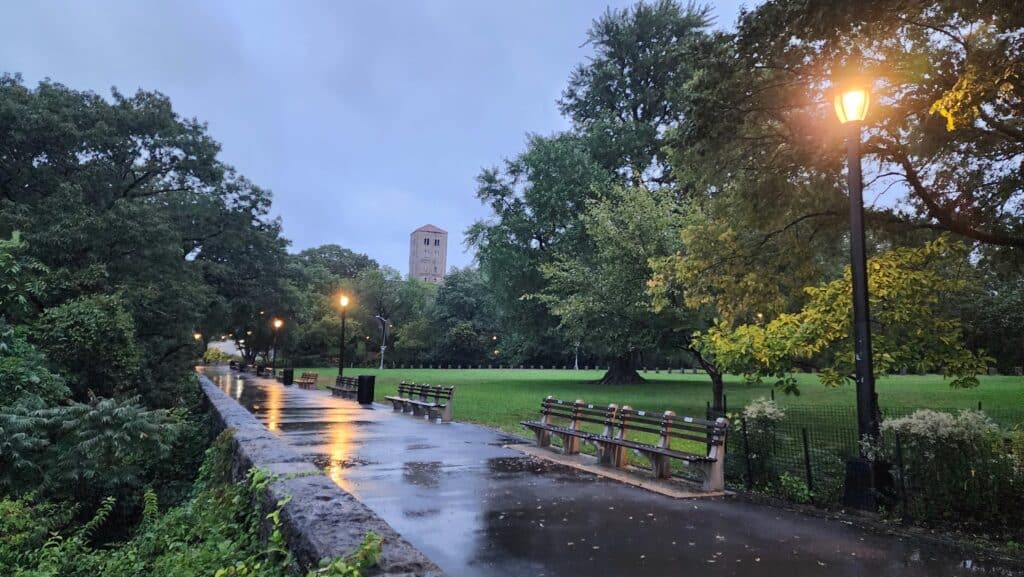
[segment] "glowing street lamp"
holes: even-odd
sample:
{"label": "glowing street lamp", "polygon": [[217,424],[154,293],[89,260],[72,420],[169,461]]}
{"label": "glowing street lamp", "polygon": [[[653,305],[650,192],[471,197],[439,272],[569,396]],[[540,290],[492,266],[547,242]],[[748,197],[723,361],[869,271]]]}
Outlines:
{"label": "glowing street lamp", "polygon": [[[862,78],[853,78],[836,83],[833,102],[838,119],[848,129],[847,138],[848,167],[847,178],[850,201],[849,213],[851,236],[850,242],[854,332],[857,411],[859,439],[876,439],[880,434],[873,368],[870,332],[863,202],[863,187],[860,144],[862,124],[868,112],[870,101],[870,83]],[[847,473],[847,502],[852,505],[873,507],[873,494],[871,490],[874,485],[875,467],[862,450],[861,458],[849,462]]]}
{"label": "glowing street lamp", "polygon": [[193,339],[196,341],[200,341],[202,338],[202,334],[198,332],[195,332],[193,335]]}
{"label": "glowing street lamp", "polygon": [[341,340],[339,348],[339,377],[343,376],[345,345],[346,321],[347,310],[349,303],[349,296],[342,294],[339,299],[339,303],[341,310],[342,319],[341,332]]}
{"label": "glowing street lamp", "polygon": [[272,346],[273,351],[272,362],[272,371],[276,371],[276,342],[278,337],[279,329],[283,326],[284,322],[282,319],[276,318],[272,320],[272,325],[274,330]]}

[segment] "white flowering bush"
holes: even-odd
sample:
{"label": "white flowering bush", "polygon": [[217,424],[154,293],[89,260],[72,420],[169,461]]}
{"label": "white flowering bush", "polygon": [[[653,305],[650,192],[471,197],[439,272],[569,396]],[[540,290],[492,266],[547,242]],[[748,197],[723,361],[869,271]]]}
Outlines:
{"label": "white flowering bush", "polygon": [[771,484],[778,479],[774,466],[774,458],[779,442],[779,426],[785,417],[785,411],[773,401],[761,397],[751,402],[743,409],[741,422],[736,425],[742,426],[745,420],[747,448],[749,455],[751,481],[755,485]]}
{"label": "white flowering bush", "polygon": [[762,397],[753,401],[746,406],[743,411],[743,416],[747,419],[748,424],[753,421],[761,421],[769,423],[777,423],[781,421],[785,418],[785,411],[777,405],[775,401]]}
{"label": "white flowering bush", "polygon": [[[890,441],[885,444],[882,456],[893,464],[898,483],[906,488],[906,511],[916,520],[927,523],[952,523],[966,528],[1015,533],[1024,528],[1024,476],[1019,455],[1015,455],[1006,433],[981,411],[963,410],[956,414],[920,409],[909,416],[884,421],[882,425],[883,436]],[[895,451],[897,437],[901,450]]]}

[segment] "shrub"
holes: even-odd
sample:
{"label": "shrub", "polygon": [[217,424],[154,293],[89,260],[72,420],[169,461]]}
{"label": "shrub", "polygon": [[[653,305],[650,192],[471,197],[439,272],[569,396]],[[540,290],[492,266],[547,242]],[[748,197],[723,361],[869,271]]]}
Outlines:
{"label": "shrub", "polygon": [[88,295],[45,310],[35,326],[32,336],[50,360],[58,364],[67,378],[75,399],[86,401],[91,393],[97,396],[110,397],[131,387],[139,367],[139,353],[135,338],[134,321],[118,295]]}
{"label": "shrub", "polygon": [[36,397],[46,404],[55,404],[67,398],[69,391],[61,378],[47,369],[45,356],[28,342],[0,317],[0,406],[10,405],[29,397]]}
{"label": "shrub", "polygon": [[[224,432],[207,452],[190,501],[159,514],[155,493],[145,492],[146,513],[135,534],[125,542],[113,547],[98,547],[92,538],[110,519],[114,506],[113,499],[105,499],[88,522],[74,529],[48,521],[61,516],[49,514],[55,507],[41,506],[29,501],[0,501],[0,563],[12,577],[133,577],[137,575],[160,577],[277,577],[293,573],[294,561],[286,547],[280,527],[280,512],[286,500],[267,516],[256,505],[263,501],[260,494],[275,477],[253,468],[245,482],[235,483],[229,479],[231,432]],[[380,560],[382,539],[370,532],[353,555],[343,559],[325,560],[319,569],[308,573],[306,577],[358,577]],[[269,541],[266,545],[259,539],[264,521],[269,521]],[[45,515],[41,522],[34,517]]]}
{"label": "shrub", "polygon": [[774,456],[778,442],[779,426],[786,415],[784,410],[777,406],[775,402],[764,398],[760,398],[753,401],[744,408],[742,415],[746,422],[747,432],[746,438],[752,484],[761,485],[772,483],[777,476],[774,469]]}
{"label": "shrub", "polygon": [[[894,445],[886,444],[881,456],[898,465],[898,457],[902,456],[902,482],[906,489],[906,511],[913,519],[930,524],[953,524],[969,530],[979,529],[989,533],[1017,530],[1024,526],[1020,513],[1024,508],[1024,473],[1019,455],[1014,455],[998,426],[982,412],[965,410],[956,415],[928,410],[919,410],[906,417],[884,421],[882,432],[898,437],[901,448],[900,456],[893,453]],[[900,468],[893,470],[899,482]]]}
{"label": "shrub", "polygon": [[234,358],[229,354],[215,347],[211,347],[206,349],[203,355],[203,360],[205,364],[212,365],[222,364],[230,361]]}

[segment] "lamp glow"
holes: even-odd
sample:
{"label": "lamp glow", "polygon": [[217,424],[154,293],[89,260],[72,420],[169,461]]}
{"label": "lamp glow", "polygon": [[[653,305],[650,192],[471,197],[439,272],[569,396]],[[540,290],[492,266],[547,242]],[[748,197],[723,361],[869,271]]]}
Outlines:
{"label": "lamp glow", "polygon": [[274,329],[279,329],[283,326],[284,322],[284,321],[280,319],[274,319],[273,324]]}
{"label": "lamp glow", "polygon": [[346,295],[342,295],[339,300],[340,301],[340,305],[343,309],[349,305],[349,299]]}
{"label": "lamp glow", "polygon": [[870,93],[867,83],[858,80],[838,84],[834,97],[834,108],[841,123],[860,122],[866,118],[870,102]]}

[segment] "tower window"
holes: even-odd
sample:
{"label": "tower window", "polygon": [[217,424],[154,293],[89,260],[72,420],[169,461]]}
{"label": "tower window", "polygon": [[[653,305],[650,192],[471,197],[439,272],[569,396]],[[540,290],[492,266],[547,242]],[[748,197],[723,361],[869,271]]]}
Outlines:
{"label": "tower window", "polygon": [[440,239],[435,239],[434,242],[434,246],[439,246],[440,244]]}
{"label": "tower window", "polygon": [[424,238],[424,245],[429,245],[429,241],[430,242],[428,238]]}

